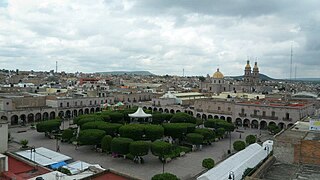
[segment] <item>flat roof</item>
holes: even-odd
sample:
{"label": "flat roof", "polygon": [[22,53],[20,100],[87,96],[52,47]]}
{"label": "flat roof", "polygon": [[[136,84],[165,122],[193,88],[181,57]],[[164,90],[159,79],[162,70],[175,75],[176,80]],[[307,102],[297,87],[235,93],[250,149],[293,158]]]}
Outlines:
{"label": "flat roof", "polygon": [[27,150],[18,152],[15,153],[33,162],[35,162],[43,166],[46,166],[58,163],[64,161],[71,160],[72,158],[63,154],[59,153],[43,147],[41,147],[35,149],[35,152],[31,152],[31,150]]}

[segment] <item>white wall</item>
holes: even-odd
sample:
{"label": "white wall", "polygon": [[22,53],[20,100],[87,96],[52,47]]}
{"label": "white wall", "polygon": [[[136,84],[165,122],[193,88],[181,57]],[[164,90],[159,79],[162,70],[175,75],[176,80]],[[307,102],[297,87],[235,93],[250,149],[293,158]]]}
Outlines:
{"label": "white wall", "polygon": [[8,147],[8,123],[4,121],[1,121],[0,124],[0,153],[3,153],[7,151]]}

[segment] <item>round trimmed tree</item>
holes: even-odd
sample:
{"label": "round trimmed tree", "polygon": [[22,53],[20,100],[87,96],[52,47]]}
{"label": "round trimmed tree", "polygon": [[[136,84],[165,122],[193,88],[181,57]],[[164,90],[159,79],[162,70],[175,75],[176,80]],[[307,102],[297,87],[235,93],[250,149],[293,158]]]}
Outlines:
{"label": "round trimmed tree", "polygon": [[62,140],[66,142],[66,141],[70,141],[70,140],[73,136],[74,135],[74,131],[71,129],[65,129],[62,134],[61,139],[62,137]]}
{"label": "round trimmed tree", "polygon": [[134,155],[135,156],[142,156],[147,155],[149,151],[149,147],[150,143],[145,141],[135,141],[130,143],[129,148],[130,154]]}
{"label": "round trimmed tree", "polygon": [[198,128],[193,132],[203,135],[204,139],[204,141],[209,142],[209,143],[214,141],[215,139],[215,134],[213,130],[209,129],[201,128],[202,129]]}
{"label": "round trimmed tree", "polygon": [[176,175],[169,173],[164,173],[160,174],[157,174],[153,176],[151,180],[179,180],[179,179]]}
{"label": "round trimmed tree", "polygon": [[215,163],[215,161],[211,158],[207,158],[202,161],[202,166],[207,169],[210,169],[214,167]]}
{"label": "round trimmed tree", "polygon": [[235,141],[233,144],[233,146],[234,150],[239,151],[243,150],[244,148],[245,150],[246,145],[244,141],[243,141],[237,140],[239,141]]}
{"label": "round trimmed tree", "polygon": [[160,125],[146,125],[145,128],[145,133],[146,137],[152,141],[154,141],[163,137],[164,135],[164,128]]}
{"label": "round trimmed tree", "polygon": [[55,130],[59,130],[60,128],[61,122],[63,122],[59,119],[55,119],[53,120],[43,121],[36,124],[37,133],[38,132],[51,132]]}
{"label": "round trimmed tree", "polygon": [[111,145],[112,137],[110,135],[106,135],[102,138],[101,143],[101,147],[104,152],[110,152],[111,150]]}
{"label": "round trimmed tree", "polygon": [[87,129],[85,130],[81,130],[79,134],[78,141],[81,143],[79,144],[88,145],[95,145],[100,144],[102,139],[105,135],[106,134],[105,131],[97,129]]}
{"label": "round trimmed tree", "polygon": [[250,135],[246,136],[246,140],[245,138],[246,143],[250,145],[251,144],[255,143],[256,141],[256,136],[252,135]]}
{"label": "round trimmed tree", "polygon": [[137,140],[141,140],[143,135],[144,135],[144,125],[138,124],[128,124],[126,125],[125,125],[119,128],[119,132],[121,137],[132,138],[130,139]]}
{"label": "round trimmed tree", "polygon": [[122,154],[120,155],[125,155],[129,153],[129,147],[131,142],[133,142],[133,140],[129,138],[117,137],[118,138],[113,138],[111,142],[111,151],[115,153]]}
{"label": "round trimmed tree", "polygon": [[172,144],[162,141],[156,141],[151,144],[151,151],[153,155],[161,157],[170,153],[172,149]]}
{"label": "round trimmed tree", "polygon": [[204,136],[200,134],[196,133],[190,133],[186,135],[187,141],[191,143],[192,144],[198,145],[202,143],[204,138]]}
{"label": "round trimmed tree", "polygon": [[175,123],[189,123],[196,124],[196,118],[186,113],[181,112],[177,112],[179,113],[174,114],[170,120],[170,122]]}

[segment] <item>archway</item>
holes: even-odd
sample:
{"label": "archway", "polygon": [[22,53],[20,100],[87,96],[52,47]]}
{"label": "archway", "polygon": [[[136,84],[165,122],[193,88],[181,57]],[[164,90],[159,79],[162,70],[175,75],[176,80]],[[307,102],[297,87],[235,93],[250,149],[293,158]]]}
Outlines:
{"label": "archway", "polygon": [[34,122],[34,116],[31,112],[29,115],[28,113],[27,119],[28,123],[30,123]]}
{"label": "archway", "polygon": [[83,109],[80,109],[78,114],[81,115],[85,114],[83,113]]}
{"label": "archway", "polygon": [[37,113],[35,116],[35,120],[36,122],[41,121],[41,113]]}
{"label": "archway", "polygon": [[24,114],[20,115],[20,120],[21,118],[22,123],[26,123],[26,116],[27,115]]}
{"label": "archway", "polygon": [[259,125],[259,122],[256,120],[252,120],[251,123],[251,128],[256,129],[258,129]]}
{"label": "archway", "polygon": [[11,118],[11,125],[18,125],[19,121],[18,123],[18,116],[17,115],[13,115]]}
{"label": "archway", "polygon": [[227,117],[227,122],[232,123],[232,118],[231,117]]}
{"label": "archway", "polygon": [[89,109],[87,108],[85,108],[84,114],[89,114]]}
{"label": "archway", "polygon": [[208,119],[213,119],[213,116],[212,115],[208,115]]}
{"label": "archway", "polygon": [[216,115],[215,114],[214,119],[219,119],[219,117],[220,116]]}
{"label": "archway", "polygon": [[162,108],[161,108],[159,108],[159,112],[161,112],[162,114],[163,110]]}
{"label": "archway", "polygon": [[248,119],[244,119],[243,122],[243,126],[245,127],[249,127],[250,125],[250,120]]}
{"label": "archway", "polygon": [[78,112],[75,108],[75,110],[73,110],[73,117],[77,117]]}
{"label": "archway", "polygon": [[56,115],[54,111],[53,111],[51,112],[50,113],[50,119],[55,119],[56,117]]}
{"label": "archway", "polygon": [[175,113],[174,109],[171,109],[170,112],[172,114],[174,114]]}
{"label": "archway", "polygon": [[144,112],[147,108],[145,105],[143,108]]}
{"label": "archway", "polygon": [[152,111],[152,107],[148,107],[148,110]]}
{"label": "archway", "polygon": [[169,110],[167,109],[164,110],[165,113],[169,113]]}
{"label": "archway", "polygon": [[240,118],[236,118],[236,126],[242,127],[240,126],[242,126],[242,120]]}
{"label": "archway", "polygon": [[279,122],[281,123],[278,123],[278,127],[281,129],[285,129],[286,127],[286,126],[283,122]]}
{"label": "archway", "polygon": [[270,122],[269,123],[269,127],[271,125],[276,126],[276,123],[272,121]]}
{"label": "archway", "polygon": [[265,121],[261,121],[260,124],[260,129],[262,130],[266,130],[267,128],[267,122]]}
{"label": "archway", "polygon": [[153,112],[156,112],[157,110],[157,108],[153,108]]}
{"label": "archway", "polygon": [[220,119],[225,120],[225,116],[220,116]]}
{"label": "archway", "polygon": [[49,113],[48,112],[44,112],[42,116],[42,120],[48,120],[49,118]]}
{"label": "archway", "polygon": [[94,113],[95,111],[94,107],[93,109],[92,107],[90,110],[90,113]]}
{"label": "archway", "polygon": [[202,114],[202,119],[205,120],[207,119],[207,115],[206,114]]}
{"label": "archway", "polygon": [[100,107],[97,107],[95,111],[98,112],[100,112],[101,108],[100,110]]}
{"label": "archway", "polygon": [[71,112],[72,111],[68,110],[67,109],[65,117],[67,118],[71,118]]}
{"label": "archway", "polygon": [[196,117],[199,118],[201,118],[201,114],[197,113]]}
{"label": "archway", "polygon": [[64,117],[64,112],[62,111],[61,110],[58,114],[59,117],[62,118]]}
{"label": "archway", "polygon": [[193,116],[193,112],[191,111],[189,111],[189,113],[192,117]]}
{"label": "archway", "polygon": [[7,116],[1,116],[1,120],[5,120],[6,122],[8,120]]}
{"label": "archway", "polygon": [[176,110],[176,113],[182,112],[180,110]]}

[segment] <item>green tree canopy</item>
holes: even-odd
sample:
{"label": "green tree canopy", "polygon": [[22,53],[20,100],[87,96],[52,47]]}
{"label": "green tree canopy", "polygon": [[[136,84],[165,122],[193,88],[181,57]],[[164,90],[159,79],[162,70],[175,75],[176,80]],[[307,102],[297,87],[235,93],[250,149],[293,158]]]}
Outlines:
{"label": "green tree canopy", "polygon": [[176,175],[169,173],[165,173],[161,174],[157,174],[152,177],[152,180],[179,180],[179,179]]}
{"label": "green tree canopy", "polygon": [[165,131],[165,135],[170,136],[174,138],[183,138],[187,133],[191,133],[194,132],[196,124],[186,123],[164,123],[163,126]]}
{"label": "green tree canopy", "polygon": [[112,137],[110,135],[106,135],[102,138],[101,143],[101,147],[104,152],[110,152],[111,150],[111,145]]}
{"label": "green tree canopy", "polygon": [[193,144],[198,145],[202,143],[204,138],[204,136],[200,134],[196,133],[190,133],[186,135],[187,141]]}
{"label": "green tree canopy", "polygon": [[214,167],[215,163],[215,161],[211,158],[207,158],[202,161],[202,166],[207,169],[210,169]]}
{"label": "green tree canopy", "polygon": [[66,141],[70,141],[70,140],[74,135],[74,130],[70,129],[65,129],[62,134],[61,139],[62,137],[62,140]]}
{"label": "green tree canopy", "polygon": [[252,135],[248,135],[248,137],[247,135],[245,140],[247,144],[252,144],[256,142],[256,136]]}
{"label": "green tree canopy", "polygon": [[209,142],[213,142],[215,139],[215,134],[213,130],[209,129],[202,128],[198,128],[193,132],[203,135],[204,139],[204,141]]}
{"label": "green tree canopy", "polygon": [[145,141],[133,141],[135,142],[131,142],[129,148],[130,154],[134,155],[135,156],[142,156],[147,155],[149,151],[150,143]]}
{"label": "green tree canopy", "polygon": [[111,142],[111,150],[112,152],[120,154],[125,155],[129,153],[129,147],[131,142],[133,142],[133,140],[129,138],[117,137],[118,138],[113,138]]}
{"label": "green tree canopy", "polygon": [[174,114],[170,120],[170,122],[175,123],[189,123],[196,124],[196,118],[186,113],[181,112],[177,112],[179,113]]}
{"label": "green tree canopy", "polygon": [[156,141],[151,144],[151,151],[153,155],[161,157],[170,153],[172,148],[172,144],[162,141]]}
{"label": "green tree canopy", "polygon": [[219,128],[223,128],[227,131],[229,132],[234,131],[235,127],[233,124],[228,122],[224,120],[218,119],[208,119],[204,124],[205,127],[213,128],[217,129]]}
{"label": "green tree canopy", "polygon": [[173,114],[165,113],[154,113],[152,116],[152,123],[155,124],[162,124],[165,120],[168,121],[172,118]]}
{"label": "green tree canopy", "polygon": [[158,139],[161,139],[164,135],[164,128],[160,125],[145,125],[145,134],[148,139],[152,141],[154,141]]}
{"label": "green tree canopy", "polygon": [[140,124],[128,124],[126,125],[125,125],[119,128],[119,132],[121,137],[125,137],[130,138],[136,140],[141,140],[143,135],[144,135],[144,127],[145,129],[144,125]]}
{"label": "green tree canopy", "polygon": [[61,122],[63,122],[59,119],[55,119],[53,120],[44,121],[37,123],[36,128],[38,133],[39,132],[51,132],[55,130],[59,130],[60,128]]}
{"label": "green tree canopy", "polygon": [[87,129],[85,130],[81,130],[79,134],[78,141],[81,143],[79,144],[88,145],[95,145],[100,144],[102,139],[105,135],[106,134],[105,131],[97,129]]}
{"label": "green tree canopy", "polygon": [[244,141],[243,141],[237,140],[239,141],[235,141],[233,144],[233,146],[234,150],[239,151],[243,150],[244,148],[245,150],[246,145]]}

